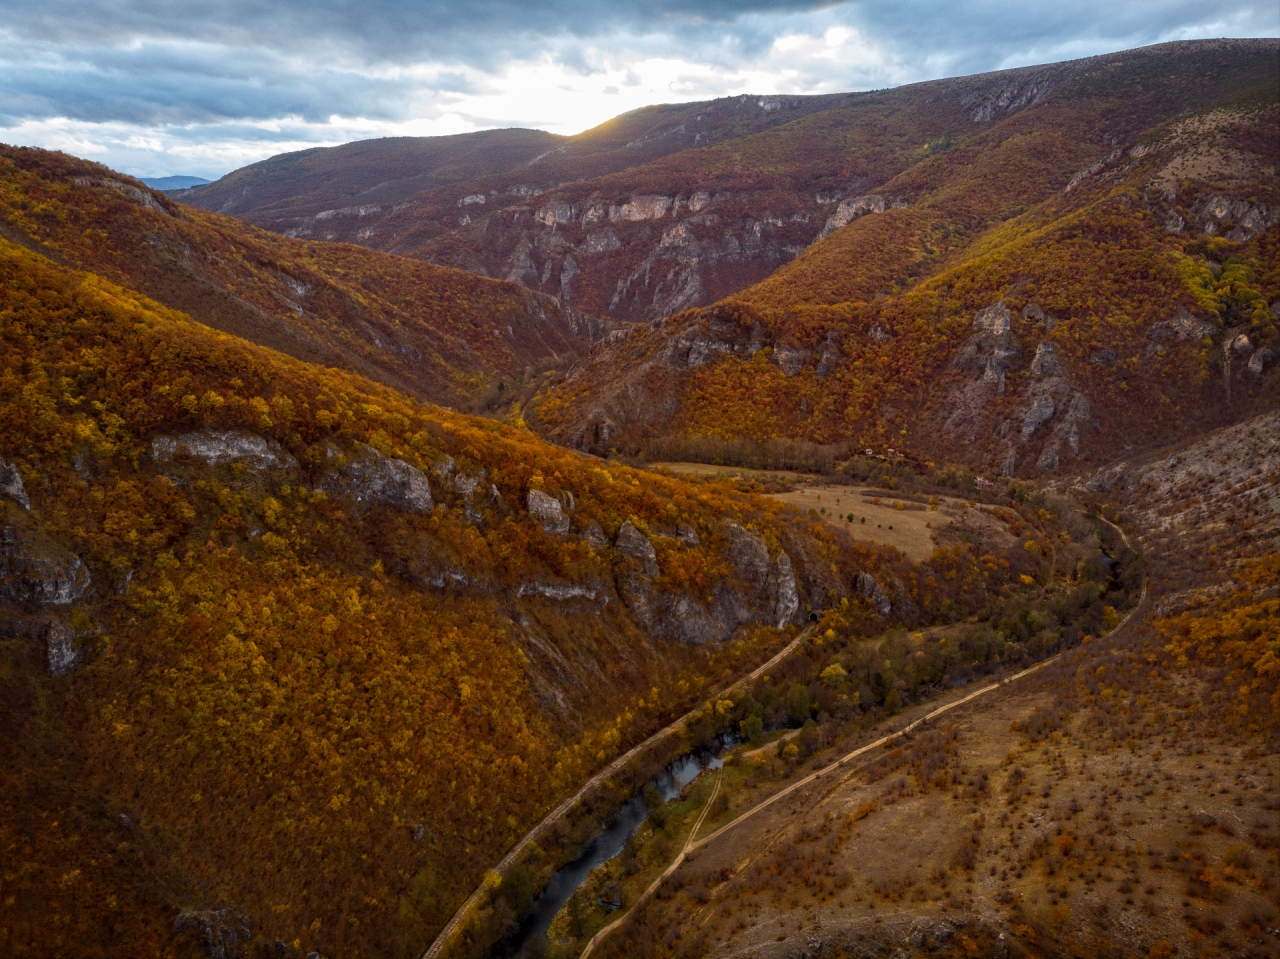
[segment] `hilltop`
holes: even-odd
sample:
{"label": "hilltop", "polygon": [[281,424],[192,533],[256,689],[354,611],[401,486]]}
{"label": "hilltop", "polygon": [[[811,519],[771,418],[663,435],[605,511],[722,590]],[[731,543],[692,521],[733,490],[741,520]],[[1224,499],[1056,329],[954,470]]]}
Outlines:
{"label": "hilltop", "polygon": [[[1273,82],[1275,43],[1264,41],[1184,41],[1076,61],[915,84],[889,90],[818,97],[741,97],[637,110],[491,173],[482,163],[476,173],[411,194],[401,189],[397,163],[409,150],[488,152],[486,137],[517,136],[512,130],[419,141],[375,141],[268,160],[182,196],[186,202],[234,213],[256,224],[288,235],[343,240],[518,282],[599,317],[643,322],[714,302],[756,284],[846,223],[926,193],[949,200],[945,220],[928,238],[926,259],[971,239],[990,224],[1024,212],[1066,185],[1075,173],[1148,127]],[[896,281],[920,275],[922,255],[906,237],[889,251]],[[920,181],[950,174],[947,189]],[[896,181],[912,169],[917,178]]]}
{"label": "hilltop", "polygon": [[[445,137],[377,139],[274,157],[234,172],[212,184],[173,195],[184,202],[237,216],[256,225],[291,236],[345,241],[443,263],[422,245],[472,222],[487,223],[494,210],[527,211],[531,199],[565,184],[600,177],[642,165],[683,150],[715,144],[785,123],[847,100],[845,95],[810,97],[737,97],[687,104],[653,106],[631,111],[575,136],[563,137],[532,130],[489,131]],[[512,270],[472,262],[467,268],[485,275],[508,278]],[[559,292],[544,281],[527,285]]]}

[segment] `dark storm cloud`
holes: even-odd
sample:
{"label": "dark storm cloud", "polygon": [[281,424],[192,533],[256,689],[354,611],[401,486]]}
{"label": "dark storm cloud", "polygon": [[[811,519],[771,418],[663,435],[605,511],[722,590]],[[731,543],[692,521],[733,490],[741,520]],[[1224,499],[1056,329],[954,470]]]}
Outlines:
{"label": "dark storm cloud", "polygon": [[299,50],[317,41],[358,52],[369,60],[436,59],[461,55],[467,61],[490,62],[509,58],[513,48],[544,37],[563,36],[590,37],[613,32],[648,32],[678,25],[697,27],[731,23],[744,15],[793,12],[831,5],[813,0],[678,0],[603,2],[588,0],[475,0],[459,3],[448,0],[377,0],[370,2],[330,0],[265,3],[260,0],[234,0],[197,5],[181,0],[56,0],[46,3],[8,2],[0,5],[6,12],[6,28],[31,39],[76,44],[122,43],[140,37],[198,39],[208,42]]}
{"label": "dark storm cloud", "polygon": [[305,71],[258,51],[145,45],[139,49],[105,48],[44,50],[35,58],[31,50],[0,44],[0,119],[59,116],[77,120],[135,123],[205,123],[221,119],[264,120],[287,115],[319,123],[334,113],[382,118],[400,118],[405,108],[402,83],[331,71]]}

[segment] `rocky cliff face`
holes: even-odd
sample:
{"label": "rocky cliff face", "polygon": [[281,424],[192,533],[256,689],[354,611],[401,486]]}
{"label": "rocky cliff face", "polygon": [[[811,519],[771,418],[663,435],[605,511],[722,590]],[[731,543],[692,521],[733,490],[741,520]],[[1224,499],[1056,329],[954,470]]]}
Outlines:
{"label": "rocky cliff face", "polygon": [[[903,435],[921,460],[963,461],[977,471],[1028,476],[1079,471],[1127,446],[1173,441],[1274,404],[1275,355],[1280,351],[1275,170],[1280,114],[1274,107],[1242,110],[1229,101],[1186,120],[1177,103],[1203,95],[1186,77],[1165,97],[1144,101],[1151,128],[1133,127],[1128,141],[1110,134],[1089,163],[1064,162],[1081,145],[1050,129],[1048,103],[1065,119],[1065,96],[1085,118],[1073,73],[1049,94],[1034,84],[976,104],[994,119],[1008,104],[1016,116],[987,132],[1040,131],[1007,138],[987,151],[947,157],[909,169],[874,193],[860,192],[838,204],[831,234],[760,284],[720,303],[611,334],[534,404],[528,419],[560,442],[591,450],[642,452],[655,437],[684,434],[760,441],[785,436],[819,443],[901,448]],[[943,223],[982,225],[968,239]],[[1015,205],[989,184],[998,181],[1019,194]]]}
{"label": "rocky cliff face", "polygon": [[[936,182],[939,154],[948,154],[965,166],[990,132],[1008,123],[1011,135],[1043,134],[1062,127],[1055,110],[1072,111],[1100,96],[1128,97],[1148,117],[1175,98],[1196,99],[1184,89],[1171,96],[1168,86],[1196,84],[1210,96],[1220,61],[1233,57],[1240,62],[1268,55],[1257,43],[1170,44],[1114,55],[906,86],[891,91],[827,97],[744,97],[636,111],[497,171],[409,194],[393,171],[372,180],[370,146],[351,159],[349,178],[374,188],[358,202],[339,202],[332,188],[342,181],[340,154],[357,146],[335,148],[324,179],[311,173],[289,190],[281,181],[257,202],[230,189],[230,182],[270,168],[270,160],[182,196],[209,209],[222,209],[286,235],[351,242],[517,282],[594,315],[642,322],[713,302],[756,283],[814,243],[860,218],[910,206]],[[1278,208],[1227,191],[1197,206],[1194,219],[1236,239],[1253,235],[1274,223]],[[1111,143],[1125,119],[1097,119],[1089,137],[1106,151],[1066,172],[1049,190],[1106,177],[1135,157]],[[889,184],[910,170],[919,173],[910,183]],[[1074,154],[1079,142],[1047,149]],[[387,143],[388,157],[406,147]],[[1008,179],[992,174],[985,185]]]}
{"label": "rocky cliff face", "polygon": [[291,469],[297,465],[293,457],[282,449],[279,444],[248,433],[237,431],[203,431],[184,434],[176,438],[156,437],[151,444],[152,456],[158,462],[166,462],[179,455],[185,455],[214,466],[237,461],[256,469],[277,468]]}
{"label": "rocky cliff face", "polygon": [[725,542],[725,555],[736,575],[713,585],[710,599],[663,590],[657,554],[649,538],[627,521],[620,528],[615,541],[617,557],[615,572],[618,591],[625,605],[647,631],[656,636],[696,645],[727,640],[742,625],[769,625],[779,628],[801,622],[797,583],[789,556],[782,550],[772,559],[763,538],[735,523],[726,523],[721,532]]}
{"label": "rocky cliff face", "polygon": [[30,505],[18,467],[0,462],[0,491],[13,501],[13,505],[0,504],[0,632],[43,644],[47,670],[55,679],[73,671],[86,655],[86,644],[66,618],[69,608],[89,591],[93,576],[82,559],[42,535],[37,518],[30,516]]}
{"label": "rocky cliff face", "polygon": [[243,947],[249,944],[252,939],[252,924],[247,916],[229,907],[207,909],[189,909],[181,911],[174,921],[174,932],[177,937],[193,939],[210,959],[236,959],[241,955]]}
{"label": "rocky cliff face", "polygon": [[590,185],[563,186],[531,203],[509,206],[468,219],[467,223],[421,246],[403,251],[432,261],[515,282],[547,294],[588,313],[618,319],[647,320],[710,302],[767,276],[818,238],[824,207],[808,194],[765,192],[758,195],[710,188],[660,194],[633,193],[620,202],[609,202],[607,193]]}
{"label": "rocky cliff face", "polygon": [[0,458],[0,494],[16,503],[23,509],[30,511],[30,502],[24,487],[20,472],[12,465]]}
{"label": "rocky cliff face", "polygon": [[29,525],[7,522],[0,530],[0,600],[41,607],[65,607],[81,597],[89,587],[92,576],[80,558],[42,537]]}
{"label": "rocky cliff face", "polygon": [[338,471],[327,476],[322,482],[323,486],[344,492],[359,504],[380,504],[414,512],[430,512],[433,507],[433,500],[428,477],[417,468],[402,460],[388,457],[371,447],[361,446]]}

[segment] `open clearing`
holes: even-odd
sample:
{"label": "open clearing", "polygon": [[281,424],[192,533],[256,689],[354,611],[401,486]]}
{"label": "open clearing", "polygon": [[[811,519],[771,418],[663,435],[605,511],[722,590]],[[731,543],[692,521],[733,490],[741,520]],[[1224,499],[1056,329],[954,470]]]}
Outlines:
{"label": "open clearing", "polygon": [[813,476],[788,471],[751,469],[690,462],[655,462],[650,467],[665,469],[677,475],[750,479],[798,486],[792,492],[768,494],[803,511],[812,510],[829,525],[842,530],[858,541],[894,547],[914,562],[928,559],[937,547],[959,542],[973,542],[980,553],[995,548],[1007,548],[1015,541],[1005,523],[990,513],[958,498],[935,496],[936,506],[930,506],[882,489],[837,485],[815,485]]}
{"label": "open clearing", "polygon": [[727,479],[737,477],[748,479],[786,483],[803,483],[813,479],[804,474],[790,471],[756,469],[689,462],[655,462],[649,464],[650,468],[667,470],[679,476],[719,477]]}
{"label": "open clearing", "polygon": [[842,486],[808,486],[787,493],[773,494],[775,498],[804,510],[813,510],[825,522],[848,533],[856,540],[895,547],[913,561],[924,561],[940,546],[953,541],[969,541],[978,544],[981,552],[990,547],[1008,548],[1014,539],[1004,522],[988,513],[959,499],[936,497],[936,508],[894,496],[884,490]]}

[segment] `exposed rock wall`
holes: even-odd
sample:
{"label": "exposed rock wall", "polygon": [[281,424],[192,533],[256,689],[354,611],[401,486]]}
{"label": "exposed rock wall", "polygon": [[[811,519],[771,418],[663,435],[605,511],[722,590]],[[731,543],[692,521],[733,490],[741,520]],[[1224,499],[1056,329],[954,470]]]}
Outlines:
{"label": "exposed rock wall", "polygon": [[30,502],[24,486],[20,472],[16,467],[0,459],[0,494],[12,500],[25,510],[30,511]]}
{"label": "exposed rock wall", "polygon": [[0,600],[43,606],[67,606],[83,595],[91,585],[91,574],[82,560],[77,556],[32,532],[6,523],[0,531]]}
{"label": "exposed rock wall", "polygon": [[733,580],[714,584],[710,600],[667,591],[654,582],[662,575],[651,540],[628,522],[622,525],[614,543],[617,551],[616,583],[620,597],[636,619],[651,635],[697,645],[729,639],[740,625],[764,624],[780,628],[800,621],[797,583],[789,556],[781,550],[774,559],[761,536],[734,523],[723,524],[724,551],[735,572]]}
{"label": "exposed rock wall", "polygon": [[76,668],[83,659],[85,651],[79,643],[72,627],[60,620],[54,618],[46,624],[44,639],[46,647],[47,666],[49,674],[55,678],[65,676]]}
{"label": "exposed rock wall", "polygon": [[176,438],[158,437],[152,440],[152,457],[159,462],[167,462],[182,453],[211,465],[240,461],[251,467],[259,469],[272,468],[292,469],[297,465],[293,457],[282,449],[278,443],[253,434],[239,431],[199,431],[184,434]]}
{"label": "exposed rock wall", "polygon": [[530,515],[539,522],[545,531],[554,535],[564,535],[569,532],[571,521],[560,501],[540,490],[533,489],[528,492],[526,503]]}
{"label": "exposed rock wall", "polygon": [[346,493],[361,504],[377,503],[415,512],[429,512],[433,507],[433,500],[428,479],[424,473],[403,460],[389,458],[371,447],[361,446],[341,470],[324,478],[320,488],[333,489]]}
{"label": "exposed rock wall", "polygon": [[226,907],[208,909],[189,909],[181,911],[174,921],[174,935],[193,937],[210,959],[236,959],[252,938],[252,926],[248,916]]}

